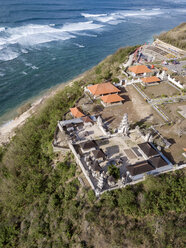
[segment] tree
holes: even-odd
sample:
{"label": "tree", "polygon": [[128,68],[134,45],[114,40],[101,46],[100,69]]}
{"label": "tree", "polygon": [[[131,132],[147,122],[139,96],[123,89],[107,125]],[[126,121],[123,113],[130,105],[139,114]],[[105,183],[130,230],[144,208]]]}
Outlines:
{"label": "tree", "polygon": [[120,172],[119,167],[118,169],[115,165],[111,164],[112,165],[109,165],[108,169],[109,175],[113,176],[117,181],[120,177]]}

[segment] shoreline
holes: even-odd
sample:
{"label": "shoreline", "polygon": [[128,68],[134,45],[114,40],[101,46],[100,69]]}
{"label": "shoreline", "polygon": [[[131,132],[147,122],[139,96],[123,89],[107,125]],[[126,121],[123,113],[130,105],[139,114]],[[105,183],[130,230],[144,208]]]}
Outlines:
{"label": "shoreline", "polygon": [[[5,144],[9,143],[11,139],[15,135],[15,131],[18,127],[19,128],[24,125],[27,119],[31,117],[34,113],[36,113],[39,108],[50,98],[54,96],[56,94],[61,90],[63,90],[66,86],[70,86],[74,81],[80,80],[85,72],[82,74],[69,81],[62,83],[58,84],[58,85],[51,88],[47,90],[43,94],[43,96],[41,96],[42,94],[40,96],[33,98],[33,102],[32,103],[31,99],[26,102],[27,103],[31,102],[31,107],[27,110],[18,116],[13,119],[8,120],[7,122],[0,126],[0,146]],[[25,103],[16,108],[17,109],[19,109],[22,105],[23,107]]]}

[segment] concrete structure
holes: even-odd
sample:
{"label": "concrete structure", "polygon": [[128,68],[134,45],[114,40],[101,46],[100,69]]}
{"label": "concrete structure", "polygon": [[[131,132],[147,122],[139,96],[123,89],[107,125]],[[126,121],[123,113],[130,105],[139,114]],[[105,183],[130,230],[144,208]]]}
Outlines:
{"label": "concrete structure", "polygon": [[161,80],[157,77],[155,76],[151,76],[153,77],[149,77],[141,78],[141,84],[144,86],[154,85],[159,84]]}
{"label": "concrete structure", "polygon": [[129,114],[125,113],[118,129],[118,133],[125,134],[123,135],[128,135],[129,131],[129,128],[128,115]]}
{"label": "concrete structure", "polygon": [[101,102],[104,107],[113,106],[113,105],[122,104],[124,101],[124,99],[117,94],[109,94],[111,95],[106,95],[101,97],[102,102],[101,100]]}
{"label": "concrete structure", "polygon": [[152,72],[147,66],[143,65],[137,65],[135,66],[129,67],[128,69],[131,75],[134,77],[139,76],[137,77],[143,76],[147,76],[151,74]]}
{"label": "concrete structure", "polygon": [[168,80],[179,88],[181,89],[185,89],[184,88],[181,84],[180,81],[177,81],[169,75],[168,76]]}
{"label": "concrete structure", "polygon": [[82,117],[85,115],[76,107],[72,108],[70,108],[70,109],[72,116],[76,118]]}
{"label": "concrete structure", "polygon": [[108,94],[112,94],[120,92],[120,90],[112,84],[109,81],[108,83],[104,83],[88,86],[87,87],[86,89],[85,87],[85,92],[88,92],[94,96],[94,98],[101,96],[107,95]]}

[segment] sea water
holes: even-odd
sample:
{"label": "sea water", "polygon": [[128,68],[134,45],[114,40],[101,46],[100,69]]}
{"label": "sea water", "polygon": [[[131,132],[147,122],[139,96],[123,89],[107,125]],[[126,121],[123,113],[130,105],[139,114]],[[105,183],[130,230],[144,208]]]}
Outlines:
{"label": "sea water", "polygon": [[0,0],[0,124],[4,123],[14,115],[12,111],[16,109],[19,105],[58,84],[69,80],[93,66],[120,47],[151,42],[153,39],[153,35],[172,28],[182,22],[186,21],[186,0],[156,0],[152,1],[146,0],[59,0]]}

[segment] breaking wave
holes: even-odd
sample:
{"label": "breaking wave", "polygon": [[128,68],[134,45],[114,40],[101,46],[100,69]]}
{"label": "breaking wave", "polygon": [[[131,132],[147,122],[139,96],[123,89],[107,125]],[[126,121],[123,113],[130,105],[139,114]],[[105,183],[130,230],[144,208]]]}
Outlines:
{"label": "breaking wave", "polygon": [[98,29],[104,26],[101,24],[96,24],[91,21],[86,22],[72,23],[68,23],[59,28],[54,27],[56,26],[46,25],[31,24],[12,28],[6,28],[8,29],[2,28],[0,30],[0,48],[1,52],[0,56],[0,60],[5,61],[11,60],[16,58],[22,53],[28,53],[28,49],[32,47],[37,45],[61,40],[62,41],[70,39],[75,38],[75,32],[78,32]]}
{"label": "breaking wave", "polygon": [[162,15],[167,10],[161,10],[158,8],[149,10],[145,9],[142,9],[134,11],[121,11],[105,14],[97,14],[81,13],[81,15],[89,20],[91,20],[103,23],[107,23],[111,25],[115,25],[121,23],[121,22],[125,22],[127,18],[141,18],[146,19],[155,16]]}

